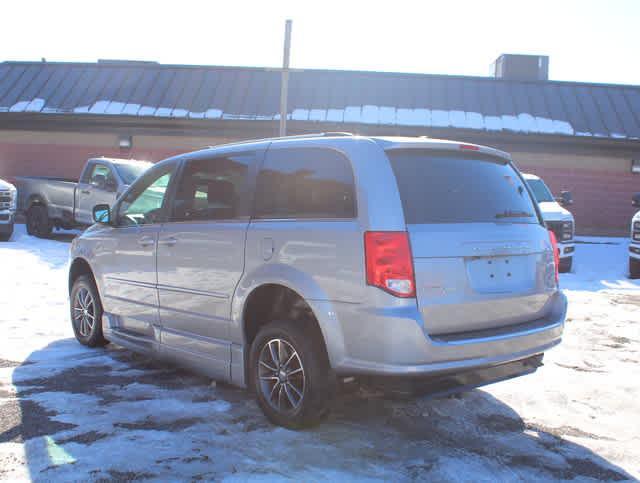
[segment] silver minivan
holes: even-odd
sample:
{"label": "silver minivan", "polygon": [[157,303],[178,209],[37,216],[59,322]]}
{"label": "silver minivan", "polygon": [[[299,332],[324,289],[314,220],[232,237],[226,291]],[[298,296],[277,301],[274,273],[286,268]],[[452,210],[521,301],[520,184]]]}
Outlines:
{"label": "silver minivan", "polygon": [[568,302],[558,286],[558,263],[555,236],[547,230],[527,185],[507,153],[477,145],[423,138],[367,137],[330,133],[228,144],[174,157],[154,165],[111,206],[99,205],[94,208],[95,224],[72,242],[69,281],[71,320],[78,341],[91,347],[111,342],[185,365],[213,378],[253,390],[262,409],[272,422],[292,428],[314,425],[327,414],[333,391],[343,380],[357,378],[417,388],[467,388],[532,372],[541,365],[542,353],[560,342]]}

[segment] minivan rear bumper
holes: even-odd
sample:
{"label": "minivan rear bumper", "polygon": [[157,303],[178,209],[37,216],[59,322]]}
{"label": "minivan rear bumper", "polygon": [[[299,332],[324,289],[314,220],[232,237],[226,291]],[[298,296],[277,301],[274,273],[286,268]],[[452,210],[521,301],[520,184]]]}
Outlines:
{"label": "minivan rear bumper", "polygon": [[338,375],[356,375],[360,374],[377,375],[412,376],[452,373],[476,368],[489,367],[524,359],[542,353],[560,343],[567,309],[567,300],[562,291],[554,293],[551,309],[545,318],[508,327],[434,336],[427,335],[418,309],[407,304],[383,309],[360,309],[354,303],[334,307],[333,329],[340,327],[342,344],[331,344],[331,339],[337,340],[335,333],[328,341],[327,347],[332,365]]}
{"label": "minivan rear bumper", "polygon": [[440,397],[460,392],[533,373],[543,364],[543,354],[538,354],[522,359],[485,367],[475,368],[448,373],[411,376],[359,376],[360,381],[376,389],[383,389],[386,393],[401,396],[421,396]]}

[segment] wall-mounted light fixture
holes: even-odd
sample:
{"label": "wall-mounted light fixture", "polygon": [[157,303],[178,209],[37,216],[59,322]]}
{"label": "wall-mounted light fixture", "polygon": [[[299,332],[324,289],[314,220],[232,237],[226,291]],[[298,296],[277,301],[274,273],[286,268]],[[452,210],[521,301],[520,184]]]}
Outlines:
{"label": "wall-mounted light fixture", "polygon": [[132,136],[124,135],[120,135],[119,138],[119,147],[122,149],[131,149],[132,147]]}
{"label": "wall-mounted light fixture", "polygon": [[631,172],[633,173],[640,174],[640,159],[633,159],[631,162]]}

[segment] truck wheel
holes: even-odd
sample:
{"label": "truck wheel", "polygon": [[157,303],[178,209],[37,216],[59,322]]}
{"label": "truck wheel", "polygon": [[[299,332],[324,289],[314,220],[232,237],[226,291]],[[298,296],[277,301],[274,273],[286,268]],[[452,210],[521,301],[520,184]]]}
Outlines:
{"label": "truck wheel", "polygon": [[267,417],[272,423],[292,429],[298,429],[317,425],[328,413],[328,406],[331,391],[329,363],[322,347],[303,331],[300,323],[285,321],[274,321],[262,328],[257,335],[251,347],[250,362],[250,386],[255,392],[258,404]]}
{"label": "truck wheel", "polygon": [[568,258],[564,258],[560,259],[559,270],[560,273],[564,273],[571,272],[572,267],[572,263],[573,257],[566,257]]}
{"label": "truck wheel", "polygon": [[640,260],[632,258],[629,258],[629,274],[631,279],[636,279],[640,278]]}
{"label": "truck wheel", "polygon": [[15,224],[11,223],[7,225],[3,225],[3,229],[4,228],[2,232],[0,232],[0,241],[4,242],[9,241],[13,233],[14,227],[14,225]]}
{"label": "truck wheel", "polygon": [[99,295],[94,282],[90,276],[82,275],[77,278],[73,285],[70,298],[70,313],[72,325],[76,338],[80,343],[89,347],[93,347],[106,345],[109,342],[104,338],[101,323],[103,311]]}
{"label": "truck wheel", "polygon": [[27,233],[40,238],[45,238],[50,236],[52,232],[53,226],[49,218],[46,206],[36,205],[29,208],[26,215],[27,221]]}

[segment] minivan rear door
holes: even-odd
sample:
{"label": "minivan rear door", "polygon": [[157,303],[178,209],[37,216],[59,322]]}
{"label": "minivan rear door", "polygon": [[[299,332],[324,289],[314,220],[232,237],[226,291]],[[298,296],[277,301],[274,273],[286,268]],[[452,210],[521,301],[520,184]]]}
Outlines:
{"label": "minivan rear door", "polygon": [[414,261],[418,305],[422,313],[426,331],[431,335],[454,334],[500,327],[540,319],[548,313],[553,293],[556,289],[553,259],[548,235],[528,189],[520,175],[510,162],[505,159],[473,151],[440,151],[425,149],[395,149],[387,151],[398,185]]}

